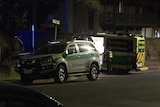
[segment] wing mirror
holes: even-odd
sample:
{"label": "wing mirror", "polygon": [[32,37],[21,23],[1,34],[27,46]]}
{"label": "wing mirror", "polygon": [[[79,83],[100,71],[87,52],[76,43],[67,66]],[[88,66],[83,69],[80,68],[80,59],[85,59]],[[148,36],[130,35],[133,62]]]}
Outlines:
{"label": "wing mirror", "polygon": [[64,51],[66,52],[63,52],[62,56],[65,58],[68,54],[68,51]]}

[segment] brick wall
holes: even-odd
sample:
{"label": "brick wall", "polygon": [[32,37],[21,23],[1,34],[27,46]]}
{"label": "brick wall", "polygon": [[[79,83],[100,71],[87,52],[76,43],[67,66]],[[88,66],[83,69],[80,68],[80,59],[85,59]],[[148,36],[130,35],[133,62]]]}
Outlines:
{"label": "brick wall", "polygon": [[160,54],[160,39],[156,38],[147,38],[146,41],[146,58],[149,59],[155,59],[159,58]]}

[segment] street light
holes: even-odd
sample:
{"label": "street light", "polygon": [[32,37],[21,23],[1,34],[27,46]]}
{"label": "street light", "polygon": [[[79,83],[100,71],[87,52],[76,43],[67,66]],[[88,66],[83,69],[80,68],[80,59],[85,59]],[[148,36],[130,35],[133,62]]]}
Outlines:
{"label": "street light", "polygon": [[57,28],[59,24],[60,26],[60,20],[52,19],[52,23],[55,24],[55,41],[57,37]]}

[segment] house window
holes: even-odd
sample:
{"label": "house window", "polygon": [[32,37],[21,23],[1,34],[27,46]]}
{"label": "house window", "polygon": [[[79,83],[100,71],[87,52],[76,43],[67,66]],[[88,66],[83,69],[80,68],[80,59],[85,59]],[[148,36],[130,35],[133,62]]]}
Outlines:
{"label": "house window", "polygon": [[120,0],[119,5],[118,12],[121,13],[123,13],[123,2],[121,1]]}

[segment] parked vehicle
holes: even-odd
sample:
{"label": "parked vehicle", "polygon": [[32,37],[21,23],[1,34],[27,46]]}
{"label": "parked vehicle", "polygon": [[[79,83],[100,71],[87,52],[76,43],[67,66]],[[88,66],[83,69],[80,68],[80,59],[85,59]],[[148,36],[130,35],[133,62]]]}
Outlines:
{"label": "parked vehicle", "polygon": [[[141,36],[129,34],[121,33],[123,34],[113,34],[97,33],[96,35],[92,35],[91,38],[92,38],[94,43],[98,45],[95,46],[100,46],[99,51],[101,51],[103,55],[102,62],[102,68],[103,70],[107,70],[107,68],[112,68],[112,71],[116,71],[120,72],[127,73],[132,69],[137,70],[145,66],[145,38]],[[107,62],[109,61],[106,59],[108,57],[106,53],[109,53],[106,51],[108,51],[112,54],[110,54],[112,57],[111,62]],[[108,67],[108,65],[112,66],[110,67]],[[110,63],[112,64],[108,64],[109,63]]]}
{"label": "parked vehicle", "polygon": [[136,49],[135,53],[135,57],[136,69],[138,69],[145,66],[145,38],[140,36],[136,36],[134,37],[135,39],[136,48],[135,51]]}
{"label": "parked vehicle", "polygon": [[30,89],[24,88],[18,85],[10,83],[4,82],[0,82],[0,107],[64,107],[61,103],[50,96],[46,95],[42,93],[37,92]]}
{"label": "parked vehicle", "polygon": [[21,59],[15,68],[17,72],[21,75],[21,79],[23,83],[28,84],[30,84],[36,79],[54,78],[55,82],[59,83],[66,82],[68,77],[71,76],[76,76],[87,75],[88,79],[92,81],[97,79],[99,72],[101,68],[99,56],[99,54],[92,42],[83,40],[72,40],[74,41],[64,42],[49,42],[49,44],[43,46],[38,49],[34,54],[29,57]]}

